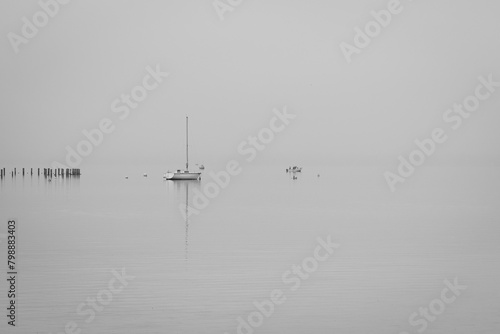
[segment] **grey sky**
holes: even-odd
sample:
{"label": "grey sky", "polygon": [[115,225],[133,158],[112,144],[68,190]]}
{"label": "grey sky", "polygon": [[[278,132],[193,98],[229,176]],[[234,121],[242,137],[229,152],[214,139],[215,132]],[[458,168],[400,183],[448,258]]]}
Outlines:
{"label": "grey sky", "polygon": [[[299,160],[303,162],[331,162],[341,159],[386,159],[391,162],[413,150],[413,140],[430,136],[432,129],[446,126],[442,119],[444,111],[474,92],[478,76],[491,74],[500,82],[499,2],[494,0],[464,1],[401,1],[404,10],[348,64],[339,47],[340,42],[353,43],[355,25],[361,27],[371,20],[370,11],[385,9],[389,1],[297,1],[293,0],[245,1],[220,20],[210,0],[180,1],[82,1],[74,0],[62,8],[16,55],[6,35],[10,32],[21,34],[22,16],[30,17],[41,9],[36,1],[1,1],[0,6],[1,27],[0,100],[0,160],[2,165],[23,163],[38,166],[64,160],[67,145],[74,147],[84,137],[80,131],[97,127],[102,118],[112,119],[116,127],[82,164],[120,163],[162,163],[176,166],[184,160],[184,116],[189,115],[193,163],[230,159],[235,154],[238,144],[268,124],[274,108],[287,107],[298,118],[261,153],[260,162]],[[498,159],[500,94],[499,90],[455,131],[447,130],[450,138],[440,149],[438,160],[461,158]],[[147,66],[157,66],[171,75],[122,121],[111,109],[112,101],[142,82]]]}

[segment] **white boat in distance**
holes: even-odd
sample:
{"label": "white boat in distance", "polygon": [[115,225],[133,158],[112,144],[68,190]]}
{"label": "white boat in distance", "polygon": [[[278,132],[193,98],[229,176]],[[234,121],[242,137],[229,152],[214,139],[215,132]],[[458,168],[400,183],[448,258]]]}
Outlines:
{"label": "white boat in distance", "polygon": [[296,172],[300,172],[302,171],[302,167],[292,166],[294,167],[288,167],[290,168],[286,169],[286,172],[290,173],[290,172],[294,173]]}
{"label": "white boat in distance", "polygon": [[189,170],[188,149],[188,118],[186,115],[186,167],[184,171],[178,170],[174,172],[167,171],[167,173],[163,176],[167,180],[199,180],[201,175],[201,172],[190,172]]}

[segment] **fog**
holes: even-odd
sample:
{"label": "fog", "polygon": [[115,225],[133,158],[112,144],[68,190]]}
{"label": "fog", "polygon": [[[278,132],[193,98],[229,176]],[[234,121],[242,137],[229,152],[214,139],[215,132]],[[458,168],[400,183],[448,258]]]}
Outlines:
{"label": "fog", "polygon": [[[109,1],[73,1],[60,7],[55,16],[26,43],[18,44],[18,54],[7,35],[12,32],[21,36],[24,15],[30,20],[40,7],[36,1],[0,3],[2,30],[0,74],[1,96],[0,148],[2,165],[48,165],[55,161],[65,163],[67,145],[74,149],[85,138],[81,131],[96,129],[103,118],[111,120],[115,128],[81,162],[81,167],[97,164],[154,164],[177,165],[184,162],[185,115],[190,119],[190,155],[193,162],[211,163],[225,161],[238,154],[237,148],[245,140],[268,126],[274,109],[286,109],[297,117],[265,147],[257,163],[378,163],[382,161],[395,166],[399,155],[407,156],[415,147],[414,140],[430,137],[433,128],[442,127],[449,137],[432,158],[433,163],[462,162],[481,164],[498,159],[499,92],[494,93],[454,131],[443,119],[444,112],[475,92],[479,75],[500,81],[498,32],[500,3],[494,1],[401,1],[400,10],[370,43],[348,62],[340,47],[342,42],[354,45],[355,27],[363,28],[373,18],[370,12],[387,9],[389,1],[244,1],[219,16],[211,1]],[[144,81],[148,66],[170,74],[123,120],[112,108],[112,103]]]}

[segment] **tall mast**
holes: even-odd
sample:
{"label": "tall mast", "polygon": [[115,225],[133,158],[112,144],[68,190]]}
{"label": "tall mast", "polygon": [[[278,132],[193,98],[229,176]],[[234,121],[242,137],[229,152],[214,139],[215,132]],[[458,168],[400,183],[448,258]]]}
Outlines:
{"label": "tall mast", "polygon": [[189,169],[188,158],[188,118],[186,115],[186,171],[190,170]]}

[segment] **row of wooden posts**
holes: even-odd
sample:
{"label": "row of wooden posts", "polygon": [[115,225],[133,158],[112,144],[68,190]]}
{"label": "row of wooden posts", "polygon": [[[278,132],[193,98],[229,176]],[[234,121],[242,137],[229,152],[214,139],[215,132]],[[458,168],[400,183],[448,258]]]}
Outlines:
{"label": "row of wooden posts", "polygon": [[[54,169],[48,168],[38,168],[37,171],[38,176],[40,176],[42,171],[44,177],[61,176],[80,176],[81,174],[80,169],[72,169],[66,168],[68,169],[58,168]],[[29,175],[33,175],[33,167],[29,170],[22,167],[22,175],[24,176],[25,174]],[[0,177],[2,178],[7,176],[5,168],[0,168]],[[14,168],[10,173],[12,177],[17,176],[17,168]]]}

